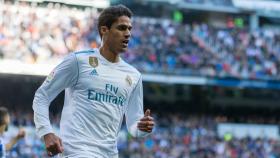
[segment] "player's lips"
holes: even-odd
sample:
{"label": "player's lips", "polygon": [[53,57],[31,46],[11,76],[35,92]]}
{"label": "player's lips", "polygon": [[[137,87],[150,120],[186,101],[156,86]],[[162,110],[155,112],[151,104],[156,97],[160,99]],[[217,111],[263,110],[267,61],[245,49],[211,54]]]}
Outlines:
{"label": "player's lips", "polygon": [[123,40],[122,43],[123,48],[124,47],[128,47],[129,40]]}

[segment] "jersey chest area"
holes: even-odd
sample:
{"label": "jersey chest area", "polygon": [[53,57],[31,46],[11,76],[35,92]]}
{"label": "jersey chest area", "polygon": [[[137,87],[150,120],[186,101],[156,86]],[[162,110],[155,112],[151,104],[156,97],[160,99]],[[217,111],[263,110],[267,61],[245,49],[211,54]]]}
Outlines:
{"label": "jersey chest area", "polygon": [[108,65],[104,64],[94,57],[93,59],[89,58],[88,62],[85,62],[80,65],[79,79],[78,83],[79,89],[85,91],[88,99],[96,101],[102,101],[122,106],[126,102],[130,95],[133,89],[133,84],[135,79],[133,75],[117,66],[113,65]]}

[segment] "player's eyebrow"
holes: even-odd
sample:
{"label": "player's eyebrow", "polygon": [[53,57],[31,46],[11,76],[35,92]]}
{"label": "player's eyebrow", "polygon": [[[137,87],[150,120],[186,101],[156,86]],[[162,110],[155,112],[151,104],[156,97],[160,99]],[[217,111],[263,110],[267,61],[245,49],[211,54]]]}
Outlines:
{"label": "player's eyebrow", "polygon": [[124,24],[120,24],[115,27],[120,30],[124,30],[129,29],[130,30],[133,28],[131,27],[133,26]]}

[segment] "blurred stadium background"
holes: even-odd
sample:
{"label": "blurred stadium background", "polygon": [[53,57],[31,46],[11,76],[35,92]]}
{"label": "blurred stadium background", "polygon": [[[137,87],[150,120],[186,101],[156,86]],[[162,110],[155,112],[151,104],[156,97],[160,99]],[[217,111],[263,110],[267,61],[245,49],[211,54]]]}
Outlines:
{"label": "blurred stadium background", "polygon": [[[35,135],[32,110],[32,100],[35,92],[46,76],[62,59],[66,54],[78,50],[97,47],[100,43],[96,26],[96,19],[102,8],[112,5],[121,3],[126,5],[134,11],[132,38],[129,44],[129,50],[122,56],[130,63],[139,69],[143,74],[145,108],[150,108],[157,124],[153,134],[145,139],[135,139],[128,135],[124,124],[120,133],[118,146],[121,158],[280,158],[279,124],[280,105],[280,1],[274,0],[110,0],[0,0],[0,105],[8,107],[12,116],[12,125],[5,137],[7,139],[16,133],[19,127],[24,127],[27,132],[27,137],[18,143],[8,155],[9,158],[36,158],[47,157],[42,141]],[[51,113],[51,120],[55,129],[59,128],[60,113],[63,105],[63,91],[50,107]]]}

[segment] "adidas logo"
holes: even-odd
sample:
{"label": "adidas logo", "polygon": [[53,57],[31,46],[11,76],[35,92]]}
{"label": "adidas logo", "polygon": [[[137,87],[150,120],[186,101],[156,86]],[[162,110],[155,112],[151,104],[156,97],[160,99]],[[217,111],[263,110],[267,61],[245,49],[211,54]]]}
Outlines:
{"label": "adidas logo", "polygon": [[90,74],[90,75],[97,76],[98,76],[98,74],[96,70],[97,69],[93,69]]}

